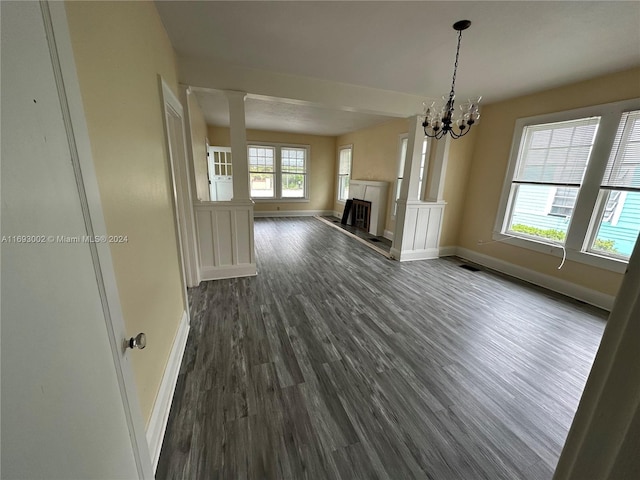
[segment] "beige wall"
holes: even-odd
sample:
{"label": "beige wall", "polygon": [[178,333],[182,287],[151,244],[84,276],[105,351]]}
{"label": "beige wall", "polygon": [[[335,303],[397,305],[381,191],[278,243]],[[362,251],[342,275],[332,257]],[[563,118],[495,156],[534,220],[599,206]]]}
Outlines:
{"label": "beige wall", "polygon": [[108,234],[128,235],[128,243],[111,245],[114,267],[127,330],[130,335],[145,331],[149,343],[145,350],[132,352],[133,369],[144,418],[149,419],[182,313],[184,303],[174,221],[168,159],[166,154],[160,93],[157,74],[161,74],[173,90],[177,92],[177,77],[174,53],[153,2],[68,2],[66,6],[69,26]]}
{"label": "beige wall", "polygon": [[[376,126],[356,131],[337,137],[336,148],[351,144],[353,145],[352,169],[352,180],[372,180],[389,182],[389,189],[387,205],[387,217],[385,229],[393,232],[395,225],[395,220],[391,218],[398,164],[398,157],[399,135],[408,132],[408,121],[405,117]],[[341,213],[345,205],[334,200],[334,210]],[[337,185],[337,177],[332,181]],[[337,156],[337,151],[333,156]]]}
{"label": "beige wall", "polygon": [[[279,211],[316,210],[333,211],[334,185],[334,174],[336,150],[335,137],[256,130],[247,130],[247,141],[253,142],[290,143],[310,146],[309,194],[310,202],[256,202],[254,210],[258,212],[263,211]],[[209,141],[212,146],[221,146],[226,147],[230,146],[229,128],[208,126]]]}
{"label": "beige wall", "polygon": [[472,156],[476,142],[478,131],[473,129],[464,137],[450,142],[448,160],[443,195],[444,199],[447,203],[444,213],[443,224],[440,243],[441,247],[457,246],[458,242],[465,204],[466,186],[468,180]]}
{"label": "beige wall", "polygon": [[210,195],[207,171],[208,169],[206,144],[208,132],[204,116],[194,95],[190,93],[187,97],[190,119],[192,148],[193,152],[194,171],[196,182],[196,198],[201,201],[210,201]]}
{"label": "beige wall", "polygon": [[477,128],[475,146],[472,151],[467,151],[466,156],[473,155],[466,190],[466,197],[458,244],[463,247],[487,255],[611,295],[615,295],[619,287],[622,275],[582,264],[568,261],[561,270],[557,269],[560,260],[556,257],[501,243],[478,245],[478,241],[491,239],[511,147],[515,121],[519,118],[633,98],[640,97],[640,67],[630,70],[486,106],[483,110],[481,121]]}

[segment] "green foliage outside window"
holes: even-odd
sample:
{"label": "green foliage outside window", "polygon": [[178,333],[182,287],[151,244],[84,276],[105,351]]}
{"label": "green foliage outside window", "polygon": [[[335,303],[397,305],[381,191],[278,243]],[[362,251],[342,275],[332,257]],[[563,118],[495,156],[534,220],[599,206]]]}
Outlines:
{"label": "green foliage outside window", "polygon": [[[550,239],[554,241],[561,242],[565,241],[566,234],[564,231],[553,229],[543,229],[522,224],[516,224],[511,226],[510,231],[521,233],[531,236]],[[610,240],[596,239],[593,246],[593,249],[611,253],[619,253],[615,246],[615,240]]]}

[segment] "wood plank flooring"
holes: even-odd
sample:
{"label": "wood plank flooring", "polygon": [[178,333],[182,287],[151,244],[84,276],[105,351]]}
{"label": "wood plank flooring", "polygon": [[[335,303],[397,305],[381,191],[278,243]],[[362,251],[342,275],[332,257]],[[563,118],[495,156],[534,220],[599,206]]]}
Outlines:
{"label": "wood plank flooring", "polygon": [[459,258],[403,263],[390,261],[314,218],[255,220],[258,277],[207,282],[190,291],[192,327],[178,382],[156,478],[161,479],[521,479],[550,479],[574,414],[604,328],[605,312],[487,271],[471,272],[460,267]]}

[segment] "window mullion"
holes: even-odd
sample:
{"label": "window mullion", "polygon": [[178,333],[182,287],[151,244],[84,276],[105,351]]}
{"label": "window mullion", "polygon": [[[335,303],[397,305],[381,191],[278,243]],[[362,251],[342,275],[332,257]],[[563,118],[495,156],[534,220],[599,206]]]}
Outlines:
{"label": "window mullion", "polygon": [[275,152],[274,173],[274,180],[275,184],[274,193],[276,199],[282,199],[282,163],[281,146],[279,145],[274,148]]}
{"label": "window mullion", "polygon": [[585,173],[582,185],[580,189],[567,233],[565,245],[568,250],[581,251],[587,235],[591,218],[596,206],[600,188],[622,113],[618,111],[604,113],[601,118],[596,137]]}

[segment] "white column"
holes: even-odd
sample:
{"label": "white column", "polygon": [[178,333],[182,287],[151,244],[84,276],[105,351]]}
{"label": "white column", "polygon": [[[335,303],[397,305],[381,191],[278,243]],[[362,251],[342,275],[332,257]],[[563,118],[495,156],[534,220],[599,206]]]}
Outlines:
{"label": "white column", "polygon": [[[399,198],[394,236],[391,252],[392,257],[401,261],[437,258],[445,202],[438,201],[442,194],[438,192],[446,167],[446,141],[443,141],[443,149],[440,153],[441,160],[432,170],[432,177],[435,171],[437,178],[433,180],[424,178],[424,182],[431,181],[431,186],[425,189],[427,193],[435,191],[436,200],[422,201],[420,193],[418,189],[424,133],[419,115],[410,118],[408,141],[402,185]],[[428,170],[428,165],[425,161],[425,177]]]}
{"label": "white column", "polygon": [[[408,119],[409,123],[409,127],[407,147],[404,166],[403,179],[397,204],[396,222],[394,236],[392,246],[392,251],[401,252],[405,231],[404,227],[406,218],[407,208],[407,201],[418,201],[419,197],[418,187],[420,163],[424,138],[424,133],[421,123],[420,117],[416,115]],[[398,259],[399,255],[395,255]]]}
{"label": "white column", "polygon": [[424,132],[421,123],[421,118],[417,115],[409,118],[409,127],[408,140],[401,188],[399,201],[414,200],[419,200],[420,196],[418,190],[420,164],[421,162],[422,148],[424,140]]}
{"label": "white column", "polygon": [[250,202],[249,177],[245,117],[244,100],[245,102],[246,92],[230,91],[225,91],[229,105],[230,125],[230,134],[232,157],[233,177],[233,197],[232,201]]}

